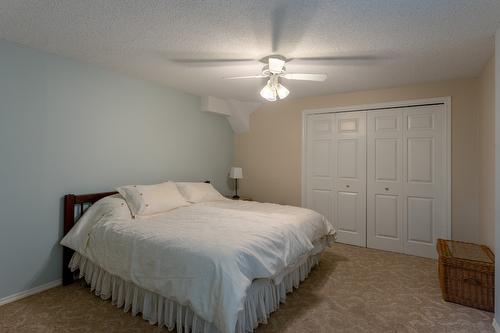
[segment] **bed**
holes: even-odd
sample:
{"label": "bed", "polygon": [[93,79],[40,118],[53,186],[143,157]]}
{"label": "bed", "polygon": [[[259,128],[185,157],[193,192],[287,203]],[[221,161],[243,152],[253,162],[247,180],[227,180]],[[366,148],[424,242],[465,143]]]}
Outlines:
{"label": "bed", "polygon": [[[178,332],[229,333],[251,332],[284,302],[288,293],[294,291],[319,261],[321,253],[334,241],[335,232],[329,221],[319,214],[307,209],[289,206],[226,199],[217,201],[196,203],[142,220],[107,215],[91,223],[78,239],[81,245],[63,244],[63,285],[80,278],[84,279],[96,295],[135,315],[141,313],[145,320]],[[115,192],[80,195],[66,194],[64,202],[64,241],[75,230],[89,224],[85,213],[94,203],[108,201],[118,205],[121,197]]]}

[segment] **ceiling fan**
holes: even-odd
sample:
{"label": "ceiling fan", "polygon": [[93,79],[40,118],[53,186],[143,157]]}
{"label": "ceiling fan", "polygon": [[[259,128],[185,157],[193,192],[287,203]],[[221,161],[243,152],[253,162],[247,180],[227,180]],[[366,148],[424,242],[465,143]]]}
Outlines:
{"label": "ceiling fan", "polygon": [[281,100],[285,98],[289,95],[289,91],[285,86],[280,83],[280,78],[289,80],[317,81],[322,82],[326,80],[327,76],[326,74],[287,73],[285,65],[288,61],[285,57],[278,55],[272,55],[262,59],[261,62],[268,63],[263,67],[261,74],[255,75],[230,77],[223,78],[229,80],[240,79],[269,78],[266,84],[259,93],[265,100],[272,101]]}
{"label": "ceiling fan", "polygon": [[[295,1],[278,0],[268,3],[273,3],[271,10],[271,25],[270,34],[272,55],[267,56],[259,60],[264,65],[260,74],[246,76],[224,77],[228,80],[239,79],[267,79],[267,84],[260,90],[260,95],[268,101],[282,100],[289,95],[289,90],[279,81],[286,80],[295,80],[323,82],[327,79],[327,74],[288,73],[285,65],[290,62],[313,62],[326,65],[331,63],[353,65],[373,64],[385,58],[380,56],[356,54],[352,55],[348,54],[329,56],[311,56],[286,58],[278,53],[285,52],[295,54],[286,36],[290,31],[294,31],[294,40],[300,40],[301,33],[306,30],[303,26],[313,19],[319,7],[315,0]],[[242,58],[210,58],[206,59],[194,58],[169,58],[170,61],[189,66],[232,66],[256,61],[256,59]],[[290,18],[302,17],[299,21]],[[256,31],[256,35],[261,35],[260,31]]]}
{"label": "ceiling fan", "polygon": [[260,94],[263,98],[269,101],[275,101],[285,99],[289,94],[289,90],[281,83],[281,79],[323,82],[327,79],[327,74],[321,73],[292,73],[288,72],[285,66],[288,63],[297,61],[309,63],[314,62],[322,64],[327,64],[331,63],[352,65],[361,64],[372,64],[384,59],[377,56],[369,55],[346,55],[330,56],[308,57],[299,57],[287,58],[278,54],[274,54],[258,60],[246,58],[214,58],[210,59],[188,58],[170,58],[169,60],[180,64],[192,66],[219,66],[236,65],[259,61],[264,64],[260,74],[244,76],[224,77],[225,80],[248,79],[262,79],[268,78],[266,85],[261,89]]}

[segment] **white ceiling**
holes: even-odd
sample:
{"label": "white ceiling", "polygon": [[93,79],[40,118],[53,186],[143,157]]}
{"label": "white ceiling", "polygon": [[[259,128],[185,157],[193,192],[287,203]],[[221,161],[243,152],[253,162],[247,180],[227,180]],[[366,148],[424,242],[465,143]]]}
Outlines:
{"label": "white ceiling", "polygon": [[291,91],[290,97],[299,97],[472,76],[476,76],[493,52],[493,35],[500,22],[500,0],[354,0],[252,1],[208,0],[202,1],[134,0],[0,0],[0,38],[87,62],[109,66],[134,75],[166,84],[194,94],[251,101],[260,99],[258,92],[264,83],[263,79],[235,81],[221,80],[225,76],[258,74],[262,66],[257,62],[229,62],[221,64],[180,63],[172,60],[197,58],[208,59],[225,58],[258,59],[275,52],[290,58],[323,56],[360,57],[356,60],[321,61],[313,62],[295,60],[287,65],[288,72],[328,73],[327,82],[285,82]]}

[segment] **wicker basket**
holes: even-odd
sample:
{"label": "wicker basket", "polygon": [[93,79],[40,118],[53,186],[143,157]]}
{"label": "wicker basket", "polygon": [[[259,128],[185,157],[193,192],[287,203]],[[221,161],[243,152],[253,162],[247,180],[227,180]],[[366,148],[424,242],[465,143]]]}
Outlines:
{"label": "wicker basket", "polygon": [[492,312],[494,312],[494,255],[488,247],[464,242],[450,241],[439,239],[437,243],[437,249],[439,256],[438,266],[441,290],[444,300]]}

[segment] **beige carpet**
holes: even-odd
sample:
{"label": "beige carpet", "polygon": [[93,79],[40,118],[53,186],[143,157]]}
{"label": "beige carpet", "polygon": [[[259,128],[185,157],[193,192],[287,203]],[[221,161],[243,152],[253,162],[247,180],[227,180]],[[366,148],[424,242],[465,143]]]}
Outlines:
{"label": "beige carpet", "polygon": [[[320,265],[313,270],[307,280],[302,283],[300,288],[290,295],[278,311],[272,314],[268,324],[259,326],[255,333],[276,332],[466,332],[493,332],[491,325],[493,314],[441,301],[435,261],[421,258],[337,244],[323,255]],[[161,329],[146,322],[140,317],[135,317],[90,294],[88,289],[77,283],[67,287],[58,287],[37,295],[0,307],[0,332],[168,332],[165,328]]]}

